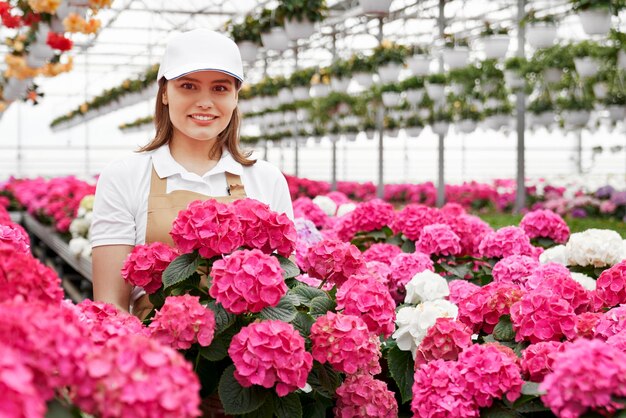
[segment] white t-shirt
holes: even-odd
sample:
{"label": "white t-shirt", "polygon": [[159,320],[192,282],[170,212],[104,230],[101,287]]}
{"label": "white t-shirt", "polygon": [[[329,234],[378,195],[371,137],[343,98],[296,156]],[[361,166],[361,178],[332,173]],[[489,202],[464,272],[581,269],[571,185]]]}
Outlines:
{"label": "white t-shirt", "polygon": [[254,165],[246,167],[237,162],[228,151],[224,150],[216,166],[202,176],[189,172],[173,159],[167,144],[155,150],[148,152],[134,154],[130,157],[110,163],[101,174],[97,184],[90,238],[93,247],[105,245],[137,245],[145,243],[147,219],[147,209],[152,165],[160,178],[167,178],[167,193],[176,190],[191,191],[214,197],[227,195],[226,171],[240,176],[247,196],[268,204],[273,211],[284,213],[293,221],[293,208],[286,180],[278,168],[263,160],[258,160]]}

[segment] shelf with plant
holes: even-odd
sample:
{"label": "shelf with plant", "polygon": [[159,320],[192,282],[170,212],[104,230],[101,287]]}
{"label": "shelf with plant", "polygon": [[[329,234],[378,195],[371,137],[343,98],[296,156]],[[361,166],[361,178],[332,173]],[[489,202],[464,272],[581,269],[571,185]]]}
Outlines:
{"label": "shelf with plant", "polygon": [[409,53],[408,47],[390,42],[383,41],[382,43],[373,50],[373,55],[371,56],[371,60],[375,68],[390,64],[394,64],[403,65]]}
{"label": "shelf with plant", "polygon": [[151,124],[154,122],[154,117],[152,115],[140,118],[139,118],[134,121],[127,123],[121,124],[118,128],[122,131],[123,131],[134,128]]}
{"label": "shelf with plant", "polygon": [[425,124],[423,120],[416,114],[410,114],[412,115],[408,117],[404,119],[403,118],[401,125],[405,128],[421,128],[425,126]]}
{"label": "shelf with plant", "polygon": [[371,57],[367,57],[361,54],[354,54],[348,61],[348,66],[351,74],[364,73],[373,73],[375,70],[375,66],[373,61]]}
{"label": "shelf with plant", "polygon": [[426,79],[426,82],[429,84],[444,85],[448,83],[448,76],[444,73],[435,73],[437,74],[433,74],[429,75]]}
{"label": "shelf with plant", "polygon": [[574,64],[572,55],[569,47],[562,45],[554,45],[554,46],[536,51],[535,53],[529,62],[529,70],[535,72],[542,72],[540,71],[547,68],[570,69],[574,69]]}
{"label": "shelf with plant", "polygon": [[467,38],[463,37],[458,37],[452,34],[444,34],[443,40],[444,42],[444,47],[449,49],[453,49],[457,47],[469,47],[469,41]]}
{"label": "shelf with plant", "polygon": [[490,37],[498,35],[503,36],[505,36],[509,34],[509,30],[505,27],[501,26],[492,26],[487,20],[484,24],[482,31],[481,31],[479,36],[484,38],[485,37]]}
{"label": "shelf with plant", "polygon": [[513,106],[510,102],[502,101],[498,106],[484,109],[483,113],[485,117],[500,115],[512,115],[514,110]]}
{"label": "shelf with plant", "polygon": [[561,111],[592,111],[594,108],[594,99],[588,96],[576,95],[568,95],[556,98],[556,108]]}
{"label": "shelf with plant", "polygon": [[469,120],[477,122],[484,119],[484,114],[478,110],[476,106],[464,100],[461,100],[453,103],[452,107],[454,116],[459,120]]}
{"label": "shelf with plant", "polygon": [[464,85],[464,94],[469,94],[474,88],[482,76],[481,74],[481,70],[478,66],[474,65],[469,65],[465,67],[453,69],[449,71],[449,81],[453,83],[458,83]]}
{"label": "shelf with plant", "polygon": [[504,63],[504,71],[512,71],[522,77],[525,76],[528,69],[528,60],[524,57],[520,57],[514,56],[516,57],[511,57],[506,59]]}
{"label": "shelf with plant", "polygon": [[251,15],[246,15],[242,23],[236,23],[231,20],[227,24],[227,28],[233,40],[238,44],[245,41],[251,42],[257,45],[261,45],[260,30],[259,21]]}
{"label": "shelf with plant", "polygon": [[351,65],[349,61],[343,60],[336,60],[327,68],[328,72],[333,78],[340,79],[346,79],[350,78],[352,74],[352,70]]}
{"label": "shelf with plant", "polygon": [[582,11],[595,10],[604,10],[609,11],[614,14],[618,15],[620,11],[626,8],[626,2],[623,0],[569,0],[573,11],[577,13]]}
{"label": "shelf with plant", "polygon": [[403,91],[415,89],[420,89],[424,88],[425,77],[420,77],[415,76],[407,78],[399,83],[399,86],[402,92]]}
{"label": "shelf with plant", "polygon": [[429,121],[431,125],[438,122],[443,122],[452,123],[454,118],[453,117],[453,113],[450,108],[443,106],[445,107],[435,108],[431,114]]}
{"label": "shelf with plant", "polygon": [[430,53],[430,48],[424,45],[420,45],[414,44],[416,45],[410,45],[408,48],[408,54],[411,55],[429,55]]}
{"label": "shelf with plant", "polygon": [[554,111],[555,105],[549,94],[545,93],[541,95],[538,95],[535,99],[531,100],[527,106],[527,111],[533,114],[537,115],[548,112]]}
{"label": "shelf with plant", "polygon": [[542,15],[538,15],[536,10],[532,9],[531,8],[524,18],[521,23],[523,26],[530,25],[536,25],[538,24],[554,26],[557,24],[557,18],[555,15],[549,14]]}
{"label": "shelf with plant", "polygon": [[287,20],[296,20],[302,23],[305,19],[311,22],[319,22],[324,20],[328,12],[328,8],[325,0],[280,0],[276,11],[283,16]]}
{"label": "shelf with plant", "polygon": [[299,70],[295,71],[289,76],[288,80],[288,84],[291,88],[300,87],[309,87],[311,84],[311,80],[315,74],[317,69],[313,67],[308,67],[310,68],[306,68]]}

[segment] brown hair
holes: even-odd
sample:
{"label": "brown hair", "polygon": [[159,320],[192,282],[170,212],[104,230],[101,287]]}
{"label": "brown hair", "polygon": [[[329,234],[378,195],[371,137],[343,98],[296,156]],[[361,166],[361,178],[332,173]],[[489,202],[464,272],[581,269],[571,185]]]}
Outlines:
{"label": "brown hair", "polygon": [[[209,154],[209,158],[214,159],[221,157],[222,149],[226,148],[237,162],[245,166],[251,166],[255,164],[256,160],[249,159],[252,151],[242,151],[239,147],[239,134],[241,115],[237,106],[232,114],[230,122],[227,126],[218,136]],[[168,107],[162,103],[161,98],[166,91],[167,81],[164,77],[159,82],[159,87],[155,107],[154,122],[156,130],[156,135],[148,144],[140,148],[137,152],[152,151],[168,143],[172,139],[173,133],[173,125],[170,119]]]}

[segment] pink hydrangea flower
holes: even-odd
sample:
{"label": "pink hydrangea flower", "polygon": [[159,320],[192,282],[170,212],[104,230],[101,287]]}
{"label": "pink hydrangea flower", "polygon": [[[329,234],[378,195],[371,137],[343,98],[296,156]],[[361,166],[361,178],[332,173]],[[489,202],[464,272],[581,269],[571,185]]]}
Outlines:
{"label": "pink hydrangea flower", "polygon": [[390,226],[395,234],[402,233],[407,238],[412,241],[418,241],[423,229],[425,226],[442,222],[444,217],[438,209],[418,204],[409,204],[397,213],[393,222]]}
{"label": "pink hydrangea flower", "polygon": [[420,252],[413,253],[401,253],[396,256],[391,263],[391,273],[389,277],[389,287],[390,293],[396,302],[400,303],[404,300],[406,293],[405,286],[416,274],[426,270],[434,271],[434,266],[432,261],[429,256]]}
{"label": "pink hydrangea flower", "polygon": [[462,368],[461,373],[466,381],[466,387],[473,396],[478,406],[483,407],[491,406],[494,399],[501,399],[504,395],[511,402],[515,401],[520,395],[523,382],[521,376],[521,371],[517,363],[517,359],[505,353],[493,345],[480,345],[474,344],[460,353],[458,361]]}
{"label": "pink hydrangea flower", "polygon": [[287,287],[285,283],[279,261],[274,257],[255,249],[256,250],[239,250],[224,258],[214,262],[211,271],[212,282],[209,291],[210,296],[216,299],[229,312],[237,314],[248,312],[256,313],[267,307],[276,306],[287,291]]}
{"label": "pink hydrangea flower", "polygon": [[369,232],[379,230],[386,226],[391,225],[395,217],[395,213],[392,205],[380,199],[373,199],[366,202],[359,203],[355,209],[351,213],[352,216],[353,230],[357,232]]}
{"label": "pink hydrangea flower", "polygon": [[334,416],[338,418],[351,418],[355,417],[364,418],[383,418],[394,417],[398,415],[398,406],[393,392],[388,389],[385,382],[375,379],[369,374],[349,375],[336,390],[337,400],[336,406],[334,409]]}
{"label": "pink hydrangea flower", "polygon": [[358,231],[353,216],[353,212],[350,212],[345,215],[336,217],[333,221],[330,222],[326,225],[331,225],[331,229],[326,229],[322,230],[323,238],[338,240],[348,242],[352,240]]}
{"label": "pink hydrangea flower", "polygon": [[304,339],[290,324],[276,320],[256,322],[242,328],[233,338],[228,353],[235,366],[234,376],[243,387],[249,387],[253,385],[260,385],[266,388],[271,388],[275,386],[276,393],[281,397],[305,386],[308,375],[312,367],[313,359],[310,353],[306,352]]}
{"label": "pink hydrangea flower", "polygon": [[328,193],[327,192],[326,196],[334,201],[338,206],[345,203],[349,203],[351,201],[350,200],[345,193],[338,191],[332,191]]}
{"label": "pink hydrangea flower", "polygon": [[343,310],[343,314],[359,316],[364,320],[371,332],[377,335],[383,335],[386,339],[395,331],[395,303],[389,292],[387,286],[368,275],[353,275],[343,284],[339,288],[336,294],[337,310]]}
{"label": "pink hydrangea flower", "polygon": [[610,307],[626,303],[626,261],[621,261],[601,273],[596,282],[596,293],[603,302],[604,307]]}
{"label": "pink hydrangea flower", "polygon": [[473,333],[482,331],[487,334],[492,333],[501,316],[510,314],[511,306],[520,300],[522,296],[522,291],[516,286],[510,283],[493,282],[480,288],[468,297],[458,302],[459,313],[458,319],[472,329]]}
{"label": "pink hydrangea flower", "polygon": [[0,411],[2,411],[2,416],[14,418],[43,418],[46,413],[46,406],[45,401],[37,391],[33,380],[34,376],[30,369],[22,362],[18,351],[12,349],[8,346],[0,344]]}
{"label": "pink hydrangea flower", "polygon": [[570,304],[576,313],[581,313],[587,311],[591,301],[591,295],[582,285],[574,280],[566,267],[556,263],[547,263],[539,266],[528,279],[526,283],[526,290],[532,290],[542,288],[550,289]]}
{"label": "pink hydrangea flower", "polygon": [[[322,283],[322,281],[316,278],[311,278],[308,274],[304,273],[297,276],[294,278],[298,281],[306,284],[312,287],[318,288]],[[333,283],[325,282],[321,288],[322,290],[329,291],[333,289],[334,285]]]}
{"label": "pink hydrangea flower", "polygon": [[8,224],[0,224],[0,249],[6,246],[7,247],[23,253],[30,253],[30,240],[26,231],[19,225],[14,223]]}
{"label": "pink hydrangea flower", "polygon": [[368,273],[374,277],[378,281],[384,284],[388,287],[389,277],[391,274],[391,265],[376,261],[370,261],[366,262],[366,266]]}
{"label": "pink hydrangea flower", "polygon": [[199,381],[192,369],[192,365],[178,352],[151,339],[136,335],[126,335],[111,339],[105,345],[97,347],[86,356],[86,378],[72,388],[73,402],[85,412],[104,418],[140,416],[155,418],[190,418],[200,416]]}
{"label": "pink hydrangea flower", "polygon": [[526,340],[535,343],[545,341],[558,341],[564,337],[570,339],[575,336],[576,315],[571,305],[556,293],[546,288],[540,288],[523,295],[521,300],[511,306],[511,318],[516,335],[516,341]]}
{"label": "pink hydrangea flower", "polygon": [[413,398],[411,402],[411,409],[414,416],[432,418],[478,418],[480,414],[479,408],[472,394],[468,388],[468,384],[461,372],[462,366],[455,361],[434,360],[423,365],[415,372],[412,390]]}
{"label": "pink hydrangea flower", "polygon": [[236,214],[241,224],[241,229],[244,241],[243,245],[253,249],[258,249],[267,254],[271,254],[275,251],[279,254],[285,257],[289,257],[295,249],[297,237],[296,229],[293,222],[283,213],[278,213],[271,210],[268,205],[254,199],[245,198],[237,200],[233,203],[231,208]]}
{"label": "pink hydrangea flower", "polygon": [[310,247],[304,258],[302,267],[304,271],[312,277],[328,281],[340,287],[352,274],[365,274],[367,270],[361,254],[357,247],[351,244],[335,240],[323,240]]}
{"label": "pink hydrangea flower", "polygon": [[293,201],[294,217],[297,218],[305,218],[309,220],[314,223],[316,227],[321,228],[327,225],[328,216],[325,212],[308,197],[300,197]]}
{"label": "pink hydrangea flower", "polygon": [[187,350],[196,342],[203,347],[209,346],[213,340],[215,329],[215,319],[213,311],[200,304],[199,297],[187,295],[167,297],[161,309],[157,311],[149,327],[151,336],[161,343],[178,350]]}
{"label": "pink hydrangea flower", "polygon": [[90,338],[93,343],[101,345],[110,339],[117,336],[134,334],[141,335],[148,335],[147,329],[143,325],[137,317],[121,310],[117,309],[114,305],[101,302],[95,302],[89,299],[85,299],[76,306],[78,318],[81,323],[87,325],[90,330]]}
{"label": "pink hydrangea flower", "polygon": [[127,258],[121,271],[122,276],[129,284],[141,287],[149,294],[155,293],[162,285],[162,275],[168,266],[178,255],[177,251],[165,244],[159,242],[155,242],[147,245],[139,245],[135,246]]}
{"label": "pink hydrangea flower", "polygon": [[448,361],[457,359],[460,352],[468,347],[472,344],[471,337],[471,330],[462,323],[451,318],[438,318],[433,326],[429,328],[424,338],[418,347],[416,352],[415,363],[416,369],[420,365],[435,360],[440,359]]}
{"label": "pink hydrangea flower", "polygon": [[607,344],[608,344],[617,348],[622,352],[626,352],[626,331],[622,331],[610,337],[606,340]]}
{"label": "pink hydrangea flower", "polygon": [[352,315],[337,314],[329,312],[319,317],[312,326],[310,336],[312,344],[312,350],[313,358],[322,364],[327,362],[336,370],[349,374],[353,374],[359,371],[376,375],[381,372],[379,361],[381,355],[379,339],[369,331],[367,325],[360,317]]}
{"label": "pink hydrangea flower", "polygon": [[535,259],[531,257],[523,255],[511,255],[513,256],[506,257],[497,262],[494,266],[492,272],[493,277],[495,282],[512,283],[521,287],[527,279],[539,265],[539,262]]}
{"label": "pink hydrangea flower", "polygon": [[64,293],[61,287],[61,281],[57,274],[50,268],[44,265],[36,259],[29,253],[14,251],[10,251],[6,256],[0,251],[0,282],[2,285],[0,288],[0,302],[12,299],[18,297],[26,301],[40,301],[53,304],[58,304],[63,298]]}
{"label": "pink hydrangea flower", "polygon": [[476,285],[465,280],[457,279],[449,282],[449,289],[450,293],[448,297],[449,301],[457,305],[464,299],[468,298],[475,293],[480,290],[480,287]]}
{"label": "pink hydrangea flower", "polygon": [[464,255],[476,257],[480,257],[479,247],[480,243],[485,235],[494,231],[488,224],[478,217],[471,215],[461,215],[456,217],[448,216],[445,217],[444,222],[450,226],[455,234],[460,238],[461,251],[461,255]]}
{"label": "pink hydrangea flower", "polygon": [[527,213],[520,222],[520,226],[526,233],[530,239],[539,238],[548,238],[559,244],[565,244],[569,238],[570,232],[569,228],[561,216],[550,210],[536,210]]}
{"label": "pink hydrangea flower", "polygon": [[494,232],[486,234],[483,238],[479,246],[479,251],[483,258],[504,258],[513,255],[523,255],[534,256],[534,248],[531,244],[529,238],[526,234],[523,229],[513,226],[508,226],[499,229]]}
{"label": "pink hydrangea flower", "polygon": [[402,251],[398,246],[390,244],[384,243],[375,243],[370,246],[367,250],[363,252],[363,258],[366,262],[373,261],[378,261],[384,263],[390,264],[395,256],[401,253]]}
{"label": "pink hydrangea flower", "polygon": [[593,338],[596,333],[596,327],[598,323],[602,317],[602,313],[592,312],[585,312],[580,314],[576,318],[576,327],[575,325],[576,336],[582,338]]}
{"label": "pink hydrangea flower", "polygon": [[554,358],[556,354],[563,351],[567,345],[563,343],[555,341],[548,341],[529,345],[522,353],[521,366],[523,374],[527,380],[538,383],[542,382],[545,376],[553,371]]}
{"label": "pink hydrangea flower", "polygon": [[596,325],[596,332],[595,336],[604,340],[606,340],[612,336],[626,329],[626,305],[621,305],[611,309],[603,314]]}
{"label": "pink hydrangea flower", "polygon": [[461,204],[453,202],[449,202],[445,204],[444,204],[440,211],[446,216],[451,217],[456,217],[467,214],[465,209]]}
{"label": "pink hydrangea flower", "polygon": [[449,255],[456,255],[461,252],[460,239],[447,224],[432,224],[424,227],[416,244],[416,251],[431,255],[440,255],[444,256]]}
{"label": "pink hydrangea flower", "polygon": [[540,398],[557,416],[565,418],[577,418],[588,412],[594,411],[606,416],[619,409],[623,409],[623,403],[619,402],[614,398],[624,398],[626,394],[626,355],[617,348],[598,340],[579,339],[567,346],[565,350],[555,356],[552,373],[547,374],[539,389],[546,393]]}
{"label": "pink hydrangea flower", "polygon": [[170,233],[177,248],[183,253],[191,253],[197,249],[201,256],[208,259],[219,255],[231,253],[244,243],[240,221],[237,215],[230,206],[219,202],[214,199],[191,202],[185,210],[180,211],[172,226]]}
{"label": "pink hydrangea flower", "polygon": [[312,222],[304,218],[296,218],[294,223],[297,233],[297,237],[295,251],[296,264],[300,267],[302,266],[303,260],[307,251],[310,246],[324,239],[322,234],[315,226]]}

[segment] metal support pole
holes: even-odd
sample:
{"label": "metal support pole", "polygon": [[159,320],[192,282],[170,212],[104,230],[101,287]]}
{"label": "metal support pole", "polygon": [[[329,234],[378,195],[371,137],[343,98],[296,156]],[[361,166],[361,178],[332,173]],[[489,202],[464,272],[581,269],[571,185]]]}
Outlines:
{"label": "metal support pole", "polygon": [[[437,195],[437,207],[442,207],[445,203],[445,194],[444,157],[445,151],[444,144],[445,134],[438,134],[438,172]],[[444,10],[445,6],[445,0],[439,0],[439,13],[438,22],[440,38],[444,40],[445,20]],[[443,71],[444,67],[443,60],[443,53],[440,53],[439,60],[440,71]]]}
{"label": "metal support pole", "polygon": [[580,128],[577,133],[577,141],[576,154],[577,174],[581,175],[583,173],[582,160],[582,128]]}
{"label": "metal support pole", "polygon": [[[299,175],[299,143],[298,138],[295,138],[294,149],[294,174],[297,178]],[[296,40],[296,44],[294,47],[294,71],[298,71],[298,54],[299,52],[297,42]]]}
{"label": "metal support pole", "polygon": [[[84,150],[85,154],[84,159],[84,164],[85,176],[90,176],[90,160],[89,137],[89,123],[86,121],[84,121]],[[85,72],[84,95],[84,100],[86,104],[88,100],[89,71],[89,54],[87,50],[84,51],[85,61]]]}
{"label": "metal support pole", "polygon": [[[332,151],[332,155],[331,178],[331,191],[337,191],[337,139],[336,137],[331,141]],[[331,47],[333,63],[337,59],[336,38],[336,32],[334,26],[332,29],[332,42]],[[346,177],[345,174],[345,166],[346,160],[344,156],[344,181]],[[344,154],[348,153],[344,149]]]}
{"label": "metal support pole", "polygon": [[[378,178],[377,197],[383,200],[384,194],[384,148],[383,144],[384,128],[384,108],[381,103],[377,105],[377,117],[376,122],[378,130],[378,135],[379,139],[378,144],[378,158],[379,162],[378,173]],[[377,38],[380,46],[382,44],[383,36],[383,28],[384,24],[382,16],[378,17],[379,29]]]}
{"label": "metal support pole", "polygon": [[[517,145],[517,181],[516,194],[515,213],[520,213],[525,208],[526,204],[525,175],[525,121],[526,97],[522,88],[517,92],[516,103]],[[518,13],[517,17],[518,31],[518,44],[517,57],[525,57],[525,29],[521,22],[525,16],[525,0],[518,0]]]}

